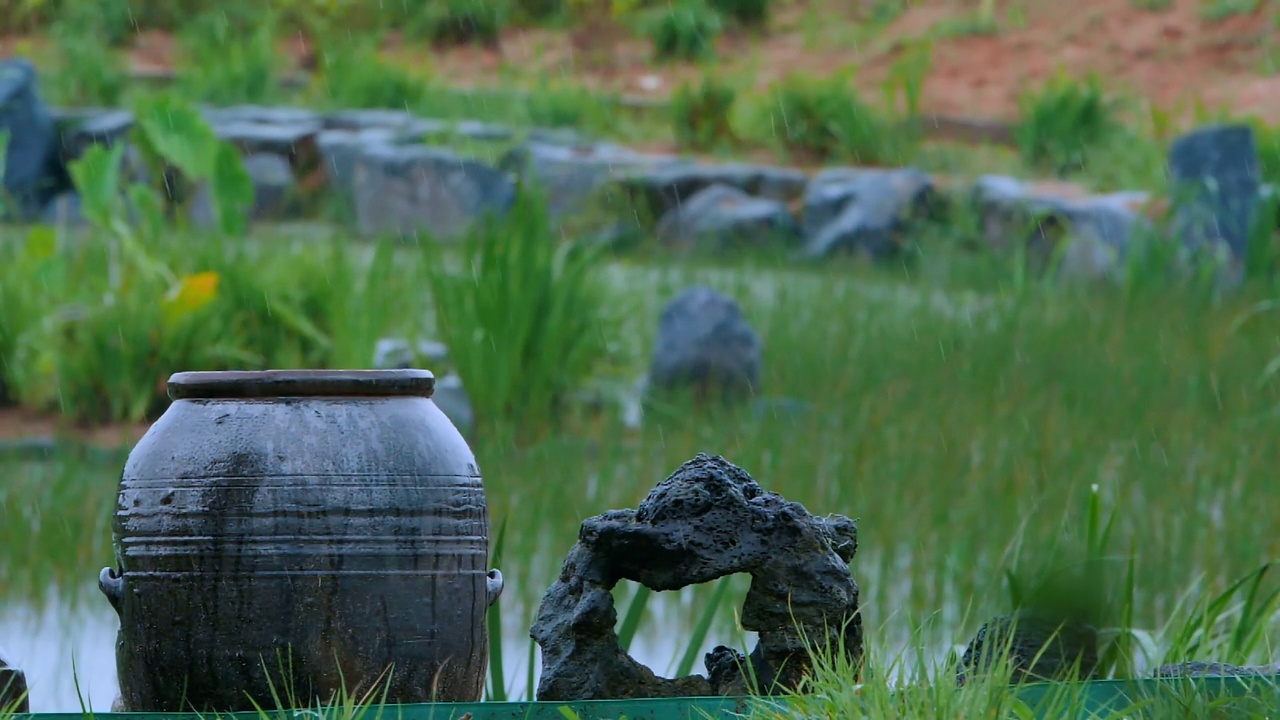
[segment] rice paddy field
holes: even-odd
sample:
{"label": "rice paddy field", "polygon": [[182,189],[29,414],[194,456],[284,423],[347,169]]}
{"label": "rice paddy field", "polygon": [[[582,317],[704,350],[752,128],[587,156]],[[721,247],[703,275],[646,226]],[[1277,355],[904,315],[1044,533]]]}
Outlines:
{"label": "rice paddy field", "polygon": [[[939,252],[898,270],[839,267],[805,269],[750,262],[694,265],[612,260],[598,268],[613,316],[611,370],[615,386],[640,374],[648,362],[660,306],[677,291],[697,282],[736,297],[764,340],[763,402],[731,410],[650,414],[639,428],[624,423],[620,405],[576,416],[522,438],[483,429],[473,443],[482,468],[495,531],[506,535],[500,565],[508,584],[500,607],[505,693],[523,698],[530,676],[528,627],[583,519],[609,509],[635,506],[653,485],[698,451],[720,454],[749,471],[760,484],[821,514],[834,512],[857,518],[861,543],[851,569],[860,584],[869,644],[885,657],[906,657],[904,668],[943,673],[946,655],[971,637],[980,621],[1011,609],[1007,571],[1024,578],[1071,575],[1082,593],[1104,589],[1107,622],[1134,631],[1134,670],[1170,659],[1268,660],[1274,606],[1243,608],[1244,595],[1222,607],[1190,646],[1198,658],[1166,657],[1174,639],[1164,630],[1194,623],[1194,606],[1268,564],[1277,552],[1276,409],[1280,394],[1267,375],[1280,351],[1274,316],[1256,309],[1268,296],[1254,289],[1216,299],[1186,288],[1087,288],[1041,284]],[[8,651],[25,660],[36,710],[75,710],[81,695],[101,710],[114,698],[113,612],[96,589],[97,571],[113,562],[110,520],[123,453],[96,452],[42,459],[6,458],[0,488],[0,624]],[[697,587],[650,598],[630,649],[659,673],[673,672],[712,589]],[[748,578],[736,578],[702,645],[750,643],[735,621]],[[316,256],[316,243],[276,240],[254,271],[269,274]],[[430,285],[411,252],[383,286],[388,292]],[[1234,642],[1232,629],[1247,619],[1251,642]],[[1100,541],[1098,514],[1114,518],[1109,535]],[[1086,573],[1071,574],[1086,556],[1097,559]],[[635,589],[620,587],[620,609]]]}

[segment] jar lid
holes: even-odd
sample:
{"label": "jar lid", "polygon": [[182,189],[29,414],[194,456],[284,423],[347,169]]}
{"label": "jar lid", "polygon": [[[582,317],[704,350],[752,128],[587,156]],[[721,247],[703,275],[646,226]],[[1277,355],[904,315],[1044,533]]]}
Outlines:
{"label": "jar lid", "polygon": [[384,370],[275,370],[253,371],[192,371],[175,373],[167,380],[168,395],[172,400],[191,399],[301,397],[366,397],[411,396],[432,397],[435,377],[430,371],[422,369],[388,369]]}

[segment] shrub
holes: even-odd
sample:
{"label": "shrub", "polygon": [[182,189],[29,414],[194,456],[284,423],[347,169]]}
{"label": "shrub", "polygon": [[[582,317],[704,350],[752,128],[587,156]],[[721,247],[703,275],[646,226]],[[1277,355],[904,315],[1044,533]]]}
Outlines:
{"label": "shrub", "polygon": [[469,391],[478,422],[483,426],[538,431],[558,416],[569,396],[589,379],[605,355],[608,322],[606,290],[599,272],[603,250],[582,240],[562,241],[554,234],[543,196],[530,186],[519,189],[515,205],[507,215],[478,224],[460,246],[461,269],[449,268],[450,256],[443,245],[428,243],[425,262],[436,313],[438,331]]}
{"label": "shrub", "polygon": [[515,14],[519,20],[538,22],[548,20],[562,13],[565,8],[564,0],[515,0],[514,7]]}
{"label": "shrub", "polygon": [[657,9],[647,17],[647,33],[653,43],[655,57],[661,60],[668,59],[698,60],[713,56],[715,39],[722,33],[723,23],[720,15],[703,0],[679,0],[670,6]]}
{"label": "shrub", "polygon": [[390,242],[377,248],[367,268],[345,238],[335,235],[327,250],[314,244],[257,246],[244,237],[244,211],[252,200],[252,186],[234,148],[218,140],[195,108],[163,96],[139,105],[134,142],[191,182],[208,183],[217,224],[207,233],[177,234],[166,226],[161,192],[141,185],[119,186],[123,144],[92,147],[70,167],[92,234],[59,244],[52,230],[33,230],[23,243],[0,248],[0,368],[10,395],[33,407],[56,407],[79,421],[135,421],[156,416],[166,405],[164,377],[178,370],[358,366],[367,364],[377,338],[414,320],[398,311],[422,286],[411,258],[397,257]]}
{"label": "shrub", "polygon": [[745,25],[754,26],[762,26],[766,24],[769,18],[770,0],[711,0],[711,7],[726,17]]}
{"label": "shrub", "polygon": [[120,59],[110,45],[120,43],[106,18],[94,11],[94,5],[90,3],[72,3],[66,14],[50,28],[58,60],[57,74],[53,77],[53,93],[60,102],[72,105],[91,106],[117,106],[123,96],[127,82],[127,76]]}
{"label": "shrub", "polygon": [[181,36],[187,58],[180,79],[184,93],[196,100],[222,105],[242,103],[265,103],[276,94],[281,59],[275,51],[276,18],[269,10],[232,12],[218,7],[195,16],[189,23]]}
{"label": "shrub", "polygon": [[428,81],[412,76],[403,70],[382,61],[378,55],[376,45],[370,40],[344,39],[325,42],[315,82],[315,89],[322,103],[333,107],[350,108],[413,108],[420,105],[428,90]]}
{"label": "shrub", "polygon": [[474,43],[495,47],[499,42],[501,29],[506,17],[506,9],[501,0],[437,0],[427,5],[426,14],[415,25],[431,41],[446,44],[463,44]]}
{"label": "shrub", "polygon": [[851,87],[848,73],[841,73],[828,78],[815,79],[794,75],[789,76],[770,89],[766,118],[768,132],[789,151],[824,159],[840,159],[862,164],[889,164],[899,161],[906,150],[906,136],[871,106],[862,101]]}
{"label": "shrub", "polygon": [[1025,95],[1020,99],[1021,117],[1015,129],[1015,134],[1022,157],[1032,165],[1049,168],[1064,175],[1085,165],[1090,150],[1107,139],[1118,128],[1113,105],[1106,98],[1096,75],[1090,75],[1084,83],[1076,82],[1060,73],[1047,81],[1039,90]]}
{"label": "shrub", "polygon": [[737,97],[735,88],[708,76],[698,87],[685,83],[678,88],[672,98],[672,109],[675,137],[682,147],[697,149],[708,149],[736,140],[730,121],[730,114]]}

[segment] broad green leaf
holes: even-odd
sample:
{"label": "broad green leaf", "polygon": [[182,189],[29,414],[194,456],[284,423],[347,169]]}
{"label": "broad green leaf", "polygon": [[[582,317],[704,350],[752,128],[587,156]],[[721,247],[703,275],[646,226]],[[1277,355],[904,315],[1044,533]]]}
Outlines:
{"label": "broad green leaf", "polygon": [[123,143],[117,143],[109,147],[97,144],[93,145],[78,159],[70,164],[68,169],[81,198],[83,215],[92,223],[102,229],[109,229],[113,221],[120,213],[120,187],[119,172],[124,150]]}
{"label": "broad green leaf", "polygon": [[213,175],[219,141],[215,133],[196,107],[171,95],[162,95],[140,101],[136,113],[138,126],[145,134],[156,152],[191,180],[207,178]]}
{"label": "broad green leaf", "polygon": [[210,188],[220,231],[228,235],[242,235],[247,227],[247,215],[253,203],[254,197],[254,185],[235,147],[228,143],[219,143]]}

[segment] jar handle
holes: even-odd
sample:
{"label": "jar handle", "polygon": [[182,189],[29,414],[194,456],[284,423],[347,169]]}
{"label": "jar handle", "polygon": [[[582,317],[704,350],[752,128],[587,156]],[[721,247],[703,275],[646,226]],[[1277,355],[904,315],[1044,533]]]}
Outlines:
{"label": "jar handle", "polygon": [[121,614],[121,600],[123,593],[123,571],[117,572],[109,567],[104,567],[99,576],[99,585],[100,589],[117,613]]}
{"label": "jar handle", "polygon": [[486,579],[487,605],[491,606],[497,601],[503,590],[504,586],[504,581],[501,572],[497,569],[491,569],[487,574]]}

